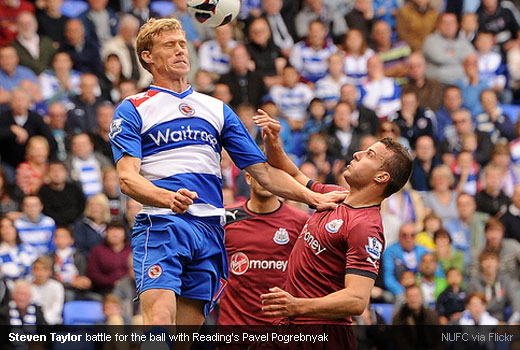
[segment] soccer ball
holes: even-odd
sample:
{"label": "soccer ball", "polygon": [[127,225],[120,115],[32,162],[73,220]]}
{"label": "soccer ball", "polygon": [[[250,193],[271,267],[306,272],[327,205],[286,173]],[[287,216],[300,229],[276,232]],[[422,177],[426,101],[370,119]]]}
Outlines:
{"label": "soccer ball", "polygon": [[203,24],[208,25],[213,28],[224,25],[235,19],[240,9],[240,0],[187,0],[188,9],[197,21]]}

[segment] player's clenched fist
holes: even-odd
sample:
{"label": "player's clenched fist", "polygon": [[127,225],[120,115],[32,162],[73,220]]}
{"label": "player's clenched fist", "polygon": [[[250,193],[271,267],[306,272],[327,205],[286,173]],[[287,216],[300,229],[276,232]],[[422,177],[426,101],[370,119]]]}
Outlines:
{"label": "player's clenched fist", "polygon": [[299,314],[299,306],[300,308],[299,298],[296,298],[289,293],[277,287],[269,289],[270,293],[264,294],[260,296],[263,304],[262,311],[268,316],[280,316],[289,317],[294,316]]}
{"label": "player's clenched fist", "polygon": [[176,192],[172,192],[172,195],[170,199],[170,207],[173,212],[183,214],[188,210],[189,206],[193,204],[193,200],[197,199],[198,195],[196,192],[185,189],[180,189]]}

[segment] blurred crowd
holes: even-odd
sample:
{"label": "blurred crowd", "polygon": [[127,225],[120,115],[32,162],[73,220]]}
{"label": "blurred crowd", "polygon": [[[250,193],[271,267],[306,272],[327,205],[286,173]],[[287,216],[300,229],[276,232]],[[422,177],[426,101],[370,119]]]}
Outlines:
{"label": "blurred crowd", "polygon": [[[187,37],[192,69],[189,78],[195,90],[212,95],[232,106],[255,140],[261,143],[261,133],[251,118],[260,107],[281,122],[283,148],[308,177],[321,182],[343,184],[342,171],[357,150],[364,149],[381,137],[391,137],[409,147],[415,158],[413,175],[407,187],[384,202],[381,210],[387,239],[380,274],[372,293],[372,303],[392,307],[385,320],[372,305],[355,322],[359,324],[515,324],[520,322],[520,127],[518,114],[520,99],[520,17],[518,0],[475,0],[243,0],[238,22],[212,29],[197,22],[188,12],[186,0],[172,0],[173,13],[149,0],[87,0],[85,12],[68,17],[62,11],[69,0],[0,0],[0,324],[61,324],[64,303],[74,300],[101,300],[108,324],[139,323],[139,309],[133,302],[135,286],[129,241],[134,218],[142,206],[121,193],[109,142],[110,126],[115,108],[124,98],[147,89],[152,76],[140,66],[134,48],[139,27],[151,17],[172,16],[181,20]],[[250,193],[243,174],[223,152],[222,163],[224,205],[247,199]],[[292,205],[309,210],[298,202]]]}

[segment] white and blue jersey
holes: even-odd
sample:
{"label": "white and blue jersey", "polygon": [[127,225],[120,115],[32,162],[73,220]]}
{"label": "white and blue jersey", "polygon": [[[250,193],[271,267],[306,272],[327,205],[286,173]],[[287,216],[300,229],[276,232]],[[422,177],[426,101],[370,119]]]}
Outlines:
{"label": "white and blue jersey", "polygon": [[141,159],[140,174],[158,187],[173,191],[183,188],[197,192],[198,196],[185,215],[175,214],[168,208],[158,208],[145,205],[136,219],[132,240],[137,288],[139,293],[147,289],[167,288],[185,297],[216,302],[227,280],[227,258],[223,241],[223,232],[221,224],[225,222],[225,213],[222,200],[221,150],[225,148],[237,166],[243,168],[256,163],[266,162],[266,158],[257,146],[236,114],[224,103],[212,97],[193,91],[191,87],[181,93],[153,86],[146,92],[126,98],[116,110],[110,131],[115,164],[126,154]]}
{"label": "white and blue jersey", "polygon": [[19,237],[23,243],[33,247],[38,256],[42,256],[51,253],[54,249],[54,234],[56,227],[55,221],[50,217],[41,214],[39,220],[36,222],[31,221],[24,215],[13,222],[18,232]]}
{"label": "white and blue jersey", "polygon": [[327,40],[326,44],[318,51],[307,45],[305,41],[298,42],[292,49],[289,59],[290,64],[299,72],[302,77],[311,82],[315,83],[326,75],[328,70],[328,58],[337,51],[336,46],[329,40]]}

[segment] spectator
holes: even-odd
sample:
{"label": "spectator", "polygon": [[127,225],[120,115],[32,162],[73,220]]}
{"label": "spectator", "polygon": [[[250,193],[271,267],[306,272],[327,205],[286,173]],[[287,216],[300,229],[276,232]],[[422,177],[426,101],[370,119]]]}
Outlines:
{"label": "spectator", "polygon": [[19,188],[27,195],[32,195],[37,194],[43,184],[48,181],[48,166],[47,161],[50,151],[48,141],[42,136],[32,136],[27,143],[25,161],[19,164],[16,170],[16,181]]}
{"label": "spectator", "polygon": [[10,102],[12,91],[19,88],[25,89],[28,93],[30,97],[30,101],[41,101],[42,97],[39,89],[36,75],[29,68],[19,65],[19,58],[15,48],[11,46],[0,47],[0,103],[5,103]]}
{"label": "spectator", "polygon": [[68,109],[73,108],[72,99],[75,95],[79,95],[81,91],[80,87],[81,75],[79,71],[73,70],[73,63],[68,52],[57,52],[52,59],[52,68],[41,73],[39,77],[39,83],[43,99],[47,106],[55,102],[60,102],[67,106]]}
{"label": "spectator", "polygon": [[457,249],[452,246],[452,239],[448,231],[442,227],[436,231],[434,235],[434,240],[436,248],[435,250],[435,254],[441,267],[445,274],[451,269],[457,269],[462,274],[466,273],[465,264],[465,256],[463,251]]}
{"label": "spectator", "polygon": [[358,103],[358,90],[354,84],[345,84],[341,87],[340,94],[340,101],[346,102],[350,105],[352,112],[351,120],[351,124],[361,130],[366,134],[375,135],[379,127],[379,119],[374,111]]}
{"label": "spectator", "polygon": [[212,95],[214,97],[229,105],[233,97],[231,93],[230,88],[229,86],[223,83],[216,83]]}
{"label": "spectator", "polygon": [[131,319],[124,317],[122,309],[121,301],[116,295],[112,294],[106,294],[103,299],[103,312],[105,316],[105,320],[103,324],[111,326],[121,326],[126,324],[130,324]]}
{"label": "spectator", "polygon": [[457,323],[459,325],[484,325],[489,326],[498,325],[498,320],[490,315],[486,310],[487,306],[487,302],[485,297],[483,293],[477,292],[469,295],[467,299],[466,307]]}
{"label": "spectator", "polygon": [[456,154],[464,149],[463,142],[465,135],[475,133],[477,140],[475,147],[475,149],[467,149],[472,152],[473,152],[475,159],[481,166],[486,164],[490,159],[492,144],[489,134],[480,131],[475,129],[473,123],[470,112],[465,109],[461,109],[452,113],[452,122],[455,127],[448,132],[447,131],[445,140],[439,145],[439,152],[442,157],[443,163],[447,164],[451,164],[454,162]]}
{"label": "spectator", "polygon": [[54,43],[58,47],[65,42],[65,26],[69,18],[62,13],[61,8],[63,4],[63,0],[47,0],[45,8],[40,11],[36,14],[38,25],[38,30],[39,34],[50,38]]}
{"label": "spectator", "polygon": [[508,1],[488,0],[482,0],[481,6],[477,10],[479,29],[493,33],[497,38],[496,43],[502,50],[507,51],[517,38],[517,33],[520,28],[520,24],[519,21],[520,15],[517,9],[512,2]]}
{"label": "spectator", "polygon": [[42,186],[38,194],[43,204],[43,213],[51,217],[55,221],[58,226],[64,226],[73,224],[79,218],[83,212],[85,207],[85,197],[78,183],[68,182],[68,172],[64,163],[58,161],[54,161],[49,164],[49,169],[48,173],[49,183]]}
{"label": "spectator", "polygon": [[21,279],[16,281],[15,281],[10,302],[9,303],[9,325],[14,326],[47,325],[46,321],[42,312],[42,308],[38,305],[32,302],[33,296],[30,283]]}
{"label": "spectator", "polygon": [[74,247],[74,240],[70,228],[64,226],[56,228],[54,239],[56,250],[49,255],[52,263],[53,278],[62,283],[65,289],[65,302],[75,300],[90,299],[94,297],[92,292],[88,292],[92,284],[91,280],[86,276],[87,266],[87,259]]}
{"label": "spectator", "polygon": [[415,190],[411,189],[408,184],[399,191],[390,196],[381,206],[381,212],[393,215],[399,219],[399,226],[407,222],[411,222],[415,223],[417,232],[421,230],[424,216],[424,207],[421,199],[419,195]]}
{"label": "spectator", "polygon": [[353,159],[353,154],[359,149],[361,138],[363,135],[363,131],[357,128],[352,127],[351,122],[351,117],[352,111],[349,104],[345,102],[339,102],[334,109],[333,114],[333,120],[331,125],[327,131],[327,142],[328,154],[334,158],[338,158],[343,159],[349,162]]}
{"label": "spectator", "polygon": [[0,1],[0,33],[3,33],[0,37],[0,47],[8,45],[15,39],[17,32],[17,27],[16,22],[19,15],[23,12],[27,11],[34,14],[35,10],[33,4],[25,0],[15,1],[5,0]]}
{"label": "spectator", "polygon": [[[330,115],[326,115],[327,111],[324,100],[314,97],[309,104],[309,111],[307,119],[305,123],[302,128],[302,139],[307,145],[311,135],[322,132],[330,126],[331,120]],[[285,148],[285,141],[284,143],[284,150]],[[269,112],[268,114],[272,116]]]}
{"label": "spectator", "polygon": [[15,280],[29,277],[30,273],[30,269],[33,263],[37,258],[37,254],[33,247],[22,242],[13,221],[7,217],[2,217],[0,220],[0,270],[2,277],[7,283],[9,290],[13,288]]}
{"label": "spectator", "polygon": [[125,231],[123,223],[118,221],[113,221],[107,226],[106,233],[106,237],[103,243],[101,243],[94,247],[88,258],[88,264],[87,273],[93,284],[94,291],[105,294],[113,289],[117,282],[127,275],[128,269],[127,263],[129,254],[131,254],[131,249],[129,245],[125,240]]}
{"label": "spectator", "polygon": [[399,39],[407,42],[413,52],[421,50],[423,46],[423,40],[434,31],[437,21],[439,15],[436,9],[431,7],[428,0],[414,0],[406,3],[399,9],[396,20],[396,30]]}
{"label": "spectator", "polygon": [[129,253],[127,262],[128,266],[128,271],[127,275],[117,282],[112,292],[116,296],[118,297],[121,303],[122,314],[125,319],[132,319],[134,315],[140,314],[140,310],[137,303],[133,301],[137,297],[136,290],[135,274],[133,268],[133,255]]}
{"label": "spectator", "polygon": [[30,97],[26,90],[20,87],[13,90],[11,94],[12,95],[10,105],[12,110],[0,112],[0,156],[2,161],[13,167],[17,167],[25,159],[26,147],[26,142],[35,135],[43,136],[49,144],[50,148],[50,154],[53,155],[56,149],[56,145],[51,130],[43,121],[41,116],[36,113],[29,110]]}
{"label": "spectator", "polygon": [[146,23],[150,18],[161,18],[160,14],[159,14],[154,11],[150,9],[150,0],[131,0],[132,6],[124,12],[127,12],[131,14],[139,20],[139,27]]}
{"label": "spectator", "polygon": [[114,54],[119,58],[121,65],[121,71],[123,76],[138,82],[138,86],[141,88],[147,87],[151,81],[151,75],[139,64],[135,47],[135,43],[139,27],[139,22],[133,15],[123,15],[118,29],[118,34],[114,37],[106,42],[102,47],[102,52],[101,56],[104,61],[111,55]]}
{"label": "spectator", "polygon": [[85,28],[80,19],[69,19],[66,24],[65,29],[65,42],[60,47],[59,51],[63,51],[68,53],[73,62],[73,68],[78,71],[84,73],[100,74],[102,70],[101,57],[100,59],[99,49],[93,41],[86,39],[85,32]]}
{"label": "spectator", "polygon": [[125,215],[124,216],[124,220],[126,228],[127,235],[125,236],[130,237],[131,235],[131,230],[133,227],[135,222],[135,218],[138,214],[142,208],[142,204],[131,198],[128,198],[126,202],[126,207],[124,211]]}
{"label": "spectator", "polygon": [[[472,277],[468,285],[468,293],[480,292],[484,294],[487,302],[487,310],[491,316],[502,322],[506,322],[510,324],[516,324],[520,319],[520,297],[517,293],[517,282],[507,274],[503,274],[499,272],[499,267],[500,263],[498,254],[494,251],[489,251],[485,250],[479,256],[479,260],[480,270],[478,274]],[[512,313],[507,319],[505,313],[508,306],[512,308]]]}
{"label": "spectator", "polygon": [[433,253],[426,253],[421,257],[421,261],[419,267],[419,273],[417,277],[417,284],[421,289],[424,299],[423,303],[432,309],[433,309],[439,295],[445,290],[448,285],[444,277],[437,277],[436,272],[439,267],[437,261],[437,259]]}
{"label": "spectator", "polygon": [[[469,150],[463,149],[457,156],[455,162],[450,166],[455,177],[455,190],[460,193],[463,192],[474,195],[480,190],[480,182],[478,178],[479,166],[474,159],[473,153]],[[469,134],[464,137],[464,141],[469,138],[476,140],[475,134]]]}
{"label": "spectator", "polygon": [[[474,42],[479,25],[477,16],[474,12],[477,10],[466,11],[463,15],[460,22],[460,26],[459,37],[460,37],[470,42]],[[468,1],[463,3],[465,5],[471,3]],[[475,1],[474,3],[477,3],[477,7],[481,4]]]}
{"label": "spectator", "polygon": [[102,98],[97,96],[99,92],[98,78],[92,74],[82,74],[80,84],[81,94],[70,100],[74,104],[73,108],[68,111],[68,117],[66,127],[69,130],[75,133],[88,132],[93,131],[98,127],[96,117],[97,119],[97,110],[102,103],[104,102]]}
{"label": "spectator", "polygon": [[491,160],[489,164],[497,167],[502,171],[501,178],[501,184],[500,189],[510,198],[513,194],[515,186],[520,183],[520,166],[514,164],[511,160],[511,153],[509,148],[507,144],[502,143],[498,143],[493,146],[492,151]]}
{"label": "spectator", "polygon": [[42,256],[33,263],[32,272],[34,279],[33,283],[31,287],[33,297],[32,301],[37,304],[40,305],[47,324],[52,325],[62,324],[62,314],[64,303],[64,288],[61,283],[51,278],[52,274],[52,259],[47,256]]}
{"label": "spectator", "polygon": [[104,194],[97,194],[87,199],[84,215],[82,218],[78,219],[74,225],[73,234],[76,247],[78,251],[86,256],[88,256],[93,247],[101,243],[105,237],[107,224],[110,219],[109,205],[108,200]]}
{"label": "spectator", "polygon": [[281,83],[281,77],[277,74],[281,66],[286,64],[286,60],[283,56],[279,48],[272,42],[271,31],[268,21],[264,17],[260,17],[253,20],[249,26],[249,37],[250,41],[246,46],[248,52],[256,67],[255,71],[263,76],[263,81],[267,88],[269,88],[274,85]]}
{"label": "spectator", "polygon": [[316,20],[309,23],[309,31],[306,39],[295,44],[291,52],[289,59],[290,64],[297,70],[304,79],[310,82],[315,83],[326,75],[328,66],[328,57],[337,51],[336,46],[331,43],[327,38],[327,32],[325,26],[322,22]]}
{"label": "spectator", "polygon": [[345,56],[344,61],[344,70],[346,75],[353,80],[353,84],[360,85],[367,76],[367,66],[369,58],[375,54],[373,50],[368,47],[366,40],[362,33],[359,29],[351,29],[346,35],[344,39]]}
{"label": "spectator", "polygon": [[[426,70],[426,61],[423,55],[419,52],[414,52],[408,57],[406,71],[408,74],[409,82],[403,86],[403,90],[413,90],[417,92],[420,107],[429,109],[436,112],[442,105],[442,98],[444,87],[438,80],[426,78],[425,74]],[[437,130],[434,130],[436,137],[439,129],[444,128],[444,123],[441,127],[440,120],[437,123]],[[448,121],[452,121],[450,117]],[[458,105],[457,109],[461,107]]]}
{"label": "spectator", "polygon": [[383,275],[386,288],[388,290],[395,296],[404,291],[404,287],[399,282],[401,276],[403,272],[409,270],[417,273],[420,260],[428,251],[424,248],[415,244],[416,227],[414,223],[406,223],[401,225],[399,233],[399,241],[387,247],[383,254]]}
{"label": "spectator", "polygon": [[282,11],[283,4],[283,0],[263,0],[262,3],[266,18],[269,24],[272,34],[274,44],[279,48],[284,56],[288,57],[294,45],[294,39],[296,35],[293,24],[295,22],[288,18],[288,11]]}
{"label": "spectator", "polygon": [[54,220],[46,215],[42,214],[43,206],[41,200],[36,196],[28,196],[23,199],[22,207],[23,213],[21,217],[14,221],[14,224],[18,231],[21,241],[32,246],[35,250],[38,256],[49,254],[54,248],[53,239],[54,231],[56,227]]}
{"label": "spectator", "polygon": [[463,280],[461,271],[456,268],[451,268],[446,271],[446,280],[448,284],[447,288],[438,296],[435,308],[439,315],[439,324],[444,325],[456,322],[461,317],[462,313],[465,309],[466,298],[467,294],[463,285]]}
{"label": "spectator", "polygon": [[57,146],[56,154],[54,158],[59,161],[63,161],[66,159],[68,146],[70,145],[70,139],[69,135],[65,132],[65,127],[67,116],[65,107],[62,103],[58,102],[54,102],[49,106],[47,115],[48,125],[50,128]]}
{"label": "spectator", "polygon": [[433,169],[441,163],[441,162],[437,155],[433,138],[428,135],[424,135],[417,138],[415,146],[415,155],[412,174],[410,181],[413,189],[423,192],[426,191],[430,191],[432,188],[430,184],[431,182],[431,176]]}
{"label": "spectator", "polygon": [[509,143],[511,154],[511,160],[515,165],[519,165],[520,167],[520,118],[518,118],[516,124],[515,123],[516,139]]}
{"label": "spectator", "polygon": [[117,34],[117,28],[119,23],[119,19],[113,10],[109,6],[107,8],[108,0],[88,0],[89,9],[81,14],[79,18],[82,22],[85,29],[86,39],[94,44],[99,48],[100,48]]}
{"label": "spectator", "polygon": [[83,133],[75,135],[72,139],[72,152],[66,162],[67,168],[69,169],[72,179],[81,183],[83,192],[87,198],[88,197],[102,192],[102,172],[104,168],[111,166],[111,162],[105,157],[97,152],[94,151],[94,146],[88,134]]}
{"label": "spectator", "polygon": [[119,58],[116,54],[109,54],[104,61],[104,71],[99,80],[99,84],[101,89],[101,94],[102,98],[113,103],[118,103],[125,98],[121,98],[121,94],[119,86],[122,82],[127,81],[127,77],[122,73],[122,69],[121,62]]}
{"label": "spectator", "polygon": [[449,231],[453,244],[453,248],[463,251],[465,258],[465,265],[467,266],[470,262],[470,254],[471,250],[480,250],[485,243],[485,239],[484,226],[490,215],[476,211],[476,204],[473,196],[465,193],[460,193],[457,198],[457,205],[458,217],[444,223],[445,228]]}
{"label": "spectator", "polygon": [[495,90],[487,89],[481,92],[480,97],[480,101],[484,112],[476,116],[477,126],[478,130],[489,133],[491,137],[491,141],[495,144],[501,142],[507,142],[512,141],[515,137],[514,125],[508,115],[504,113],[498,105],[498,100]]}
{"label": "spectator", "polygon": [[[501,55],[498,52],[492,51],[495,41],[494,33],[481,31],[477,35],[475,43],[475,48],[477,49],[479,72],[480,79],[487,82],[489,88],[501,94],[502,97],[506,97],[507,92],[503,91],[506,86],[506,66],[503,64]],[[504,102],[509,103],[512,96],[508,96]]]}
{"label": "spectator", "polygon": [[416,220],[416,226],[420,226],[419,230],[423,230],[415,236],[415,241],[417,245],[422,246],[431,252],[434,252],[436,249],[436,245],[434,241],[434,233],[442,228],[442,221],[435,213],[431,212],[420,220]]}
{"label": "spectator", "polygon": [[431,175],[431,182],[432,190],[427,192],[423,196],[423,200],[425,207],[429,209],[440,217],[443,223],[458,216],[456,204],[457,195],[453,188],[455,180],[451,170],[448,166],[441,164],[434,168]]}
{"label": "spectator", "polygon": [[392,42],[392,30],[390,26],[386,21],[378,20],[374,25],[372,29],[371,37],[374,43],[375,50],[382,60],[384,65],[385,76],[395,78],[397,83],[401,85],[407,82],[408,68],[406,62],[411,53],[411,49],[407,43],[403,41]]}
{"label": "spectator", "polygon": [[[391,31],[396,25],[396,17],[398,13],[399,9],[401,5],[397,0],[385,1],[387,0],[374,0],[374,7],[375,19],[379,21],[383,21],[389,25]],[[374,29],[375,23],[372,29]]]}
{"label": "spectator", "polygon": [[200,68],[212,73],[216,76],[214,77],[228,73],[231,69],[230,56],[231,51],[237,46],[237,42],[233,38],[233,28],[230,24],[218,27],[215,30],[215,39],[204,42],[199,49],[200,63],[199,61]]}
{"label": "spectator", "polygon": [[[329,57],[328,61],[329,63],[328,74],[317,82],[315,88],[316,96],[324,102],[328,111],[331,111],[338,102],[340,98],[340,92],[342,85],[355,82],[344,73],[344,67],[343,56],[339,53],[335,53]],[[345,58],[345,62],[349,59]]]}
{"label": "spectator", "polygon": [[299,75],[297,69],[294,67],[289,65],[284,68],[282,74],[282,84],[273,86],[270,90],[269,94],[280,110],[281,115],[287,118],[290,124],[292,129],[302,129],[308,106],[313,97],[313,91],[306,84],[299,82]]}
{"label": "spectator", "polygon": [[341,12],[332,7],[325,4],[323,0],[305,0],[303,7],[297,14],[294,19],[296,33],[299,38],[305,38],[309,33],[309,26],[312,21],[320,20],[324,22],[325,27],[335,41],[333,42],[338,42],[348,30],[347,23]]}
{"label": "spectator", "polygon": [[467,41],[457,37],[458,25],[457,19],[454,14],[444,13],[440,17],[436,32],[428,36],[424,41],[423,52],[427,63],[426,76],[430,78],[436,79],[446,84],[451,84],[464,77],[462,73],[462,63],[468,55],[474,52],[473,46]]}
{"label": "spectator", "polygon": [[316,167],[317,171],[316,181],[323,183],[334,184],[335,182],[335,178],[333,173],[333,169],[336,159],[327,154],[328,147],[327,138],[323,133],[315,133],[310,136],[308,144],[308,155],[304,158],[302,163],[311,163]]}
{"label": "spectator", "polygon": [[384,76],[384,71],[383,64],[379,56],[375,55],[367,61],[368,74],[367,79],[364,80],[360,87],[361,93],[360,102],[366,107],[374,110],[379,118],[384,118],[390,116],[401,108],[401,104],[400,99],[401,91],[399,87],[392,78],[388,78]]}
{"label": "spectator", "polygon": [[474,118],[483,111],[480,98],[481,94],[488,86],[488,82],[480,79],[478,68],[478,58],[476,54],[469,54],[464,60],[464,71],[466,76],[462,79],[457,81],[457,84],[461,90],[463,99],[463,106],[471,111],[472,116]]}
{"label": "spectator", "polygon": [[[173,0],[172,2],[175,6],[175,10],[170,16],[178,19],[181,23],[183,29],[186,35],[187,41],[193,44],[193,48],[197,49],[201,46],[202,41],[199,34],[199,29],[202,25],[189,13],[187,1],[179,0]],[[158,15],[152,16],[153,17],[158,18],[162,16]],[[138,23],[138,29],[143,23]],[[240,10],[243,10],[244,5],[243,3]],[[135,2],[141,2],[141,3],[145,2],[141,0]],[[121,26],[123,21],[121,21],[120,26]]]}
{"label": "spectator", "polygon": [[498,166],[490,164],[484,168],[483,185],[483,189],[474,197],[477,205],[477,210],[493,216],[499,213],[504,214],[508,206],[511,202],[509,198],[501,189],[501,183],[503,171]]}
{"label": "spectator", "polygon": [[29,12],[22,12],[18,17],[17,21],[18,29],[18,33],[16,39],[12,44],[16,49],[22,66],[29,68],[37,75],[49,68],[55,48],[51,39],[45,36],[37,35],[38,23],[33,13]]}
{"label": "spectator", "polygon": [[413,149],[415,149],[416,140],[421,136],[427,135],[433,138],[436,127],[436,120],[435,115],[431,110],[420,107],[417,94],[414,90],[404,90],[401,95],[401,109],[394,114],[389,116],[388,120],[395,123],[399,126],[402,136],[406,138]]}
{"label": "spectator", "polygon": [[[406,288],[405,294],[406,300],[406,304],[400,309],[397,312],[392,319],[392,325],[424,326],[425,325],[439,325],[439,319],[437,313],[425,307],[423,304],[424,299],[420,287],[416,285],[413,285]],[[410,337],[405,341],[410,342],[414,342],[414,337]],[[424,339],[418,341],[425,341]],[[419,339],[415,339],[416,342]]]}
{"label": "spectator", "polygon": [[520,226],[520,184],[517,184],[514,189],[513,195],[511,197],[512,203],[509,205],[507,210],[504,215],[500,218],[505,228],[505,237],[508,238],[514,239],[520,242],[520,232],[518,229]]}
{"label": "spectator", "polygon": [[372,27],[375,20],[374,15],[373,0],[354,0],[354,7],[345,17],[349,30],[355,29],[359,30],[364,38],[369,38]]}
{"label": "spectator", "polygon": [[245,46],[239,43],[230,53],[231,65],[231,71],[228,73],[221,76],[219,83],[223,83],[229,86],[232,94],[231,106],[235,108],[244,103],[249,103],[255,107],[259,107],[263,96],[267,93],[267,91],[261,74],[254,70],[254,64]]}
{"label": "spectator", "polygon": [[497,218],[489,218],[485,225],[485,230],[486,244],[481,250],[472,250],[469,270],[470,268],[470,278],[475,278],[479,272],[479,256],[484,251],[490,251],[498,254],[499,260],[499,271],[500,275],[507,275],[513,280],[517,280],[520,257],[520,245],[516,240],[508,238],[504,238],[504,226]]}
{"label": "spectator", "polygon": [[436,112],[437,128],[435,137],[436,141],[441,142],[445,139],[447,134],[452,135],[455,133],[455,127],[452,121],[452,114],[462,108],[462,93],[459,87],[453,85],[449,85],[445,88],[442,99],[442,104]]}
{"label": "spectator", "polygon": [[109,138],[110,127],[114,114],[114,107],[109,101],[104,102],[98,107],[96,120],[97,128],[88,134],[89,135],[94,146],[94,151],[102,155],[111,161],[113,158],[112,150],[111,148]]}
{"label": "spectator", "polygon": [[109,205],[111,217],[111,220],[122,220],[124,216],[124,211],[126,208],[126,201],[128,197],[122,194],[119,185],[119,178],[116,169],[113,167],[108,167],[103,170],[103,192],[107,197],[109,201]]}
{"label": "spectator", "polygon": [[21,199],[23,195],[22,191],[14,185],[10,184],[3,168],[0,165],[0,218],[12,212],[18,212]]}
{"label": "spectator", "polygon": [[377,131],[376,135],[376,139],[387,137],[391,138],[398,142],[402,145],[408,149],[410,149],[409,143],[407,139],[401,136],[399,127],[396,123],[388,121],[389,120],[385,120],[381,122],[380,126]]}
{"label": "spectator", "polygon": [[8,306],[10,298],[10,292],[5,281],[6,280],[0,279],[0,320],[1,324],[7,325],[9,321],[9,308]]}

